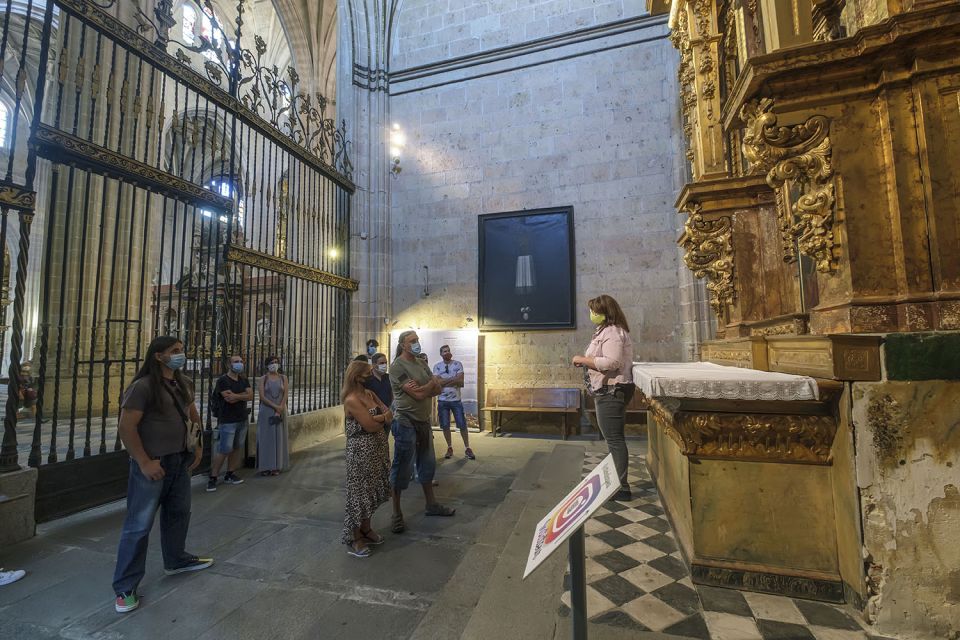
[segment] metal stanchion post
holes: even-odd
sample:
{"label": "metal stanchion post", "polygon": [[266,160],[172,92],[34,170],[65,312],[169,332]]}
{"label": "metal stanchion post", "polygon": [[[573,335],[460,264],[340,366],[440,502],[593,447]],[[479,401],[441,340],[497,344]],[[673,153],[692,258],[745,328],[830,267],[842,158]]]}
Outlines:
{"label": "metal stanchion post", "polygon": [[586,577],[585,566],[585,539],[582,525],[569,537],[569,560],[571,583],[572,636],[574,640],[587,640],[587,633]]}

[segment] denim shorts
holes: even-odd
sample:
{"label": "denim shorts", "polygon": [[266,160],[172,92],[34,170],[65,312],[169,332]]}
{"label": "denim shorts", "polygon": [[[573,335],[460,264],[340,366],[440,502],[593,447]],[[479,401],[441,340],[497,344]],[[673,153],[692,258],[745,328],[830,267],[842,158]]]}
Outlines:
{"label": "denim shorts", "polygon": [[218,436],[216,448],[216,453],[225,455],[229,454],[235,450],[242,450],[247,430],[247,422],[239,422],[237,423],[223,423],[219,424],[217,432]]}
{"label": "denim shorts", "polygon": [[409,485],[410,480],[415,467],[419,483],[424,484],[432,483],[436,469],[436,458],[433,443],[433,434],[429,422],[412,421],[405,418],[394,418],[391,429],[394,437],[394,452],[390,476],[390,485],[397,490],[405,490]]}
{"label": "denim shorts", "polygon": [[462,431],[467,429],[467,425],[462,401],[438,401],[438,415],[440,426],[443,431],[449,431],[451,427],[450,414],[452,412],[457,428]]}

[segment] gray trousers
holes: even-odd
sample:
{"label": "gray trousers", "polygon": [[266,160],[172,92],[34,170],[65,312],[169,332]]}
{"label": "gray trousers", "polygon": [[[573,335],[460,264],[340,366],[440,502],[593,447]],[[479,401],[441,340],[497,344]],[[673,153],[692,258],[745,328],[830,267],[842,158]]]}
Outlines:
{"label": "gray trousers", "polygon": [[596,414],[598,425],[612,455],[620,480],[621,488],[629,490],[628,475],[629,457],[624,435],[626,408],[634,394],[636,388],[632,385],[616,386],[614,391],[605,395],[599,395],[595,397]]}

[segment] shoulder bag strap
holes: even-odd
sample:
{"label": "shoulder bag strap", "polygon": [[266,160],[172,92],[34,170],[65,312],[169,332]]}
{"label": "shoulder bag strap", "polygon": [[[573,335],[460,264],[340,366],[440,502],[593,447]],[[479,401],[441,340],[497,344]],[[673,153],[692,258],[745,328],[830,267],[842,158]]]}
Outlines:
{"label": "shoulder bag strap", "polygon": [[191,421],[187,417],[185,412],[178,401],[176,395],[170,387],[165,381],[163,386],[171,397],[173,401],[175,407],[178,413],[185,423],[185,424],[190,425]]}
{"label": "shoulder bag strap", "polygon": [[177,399],[176,395],[166,382],[163,382],[164,387],[170,395],[177,410],[184,423],[187,434],[187,450],[193,452],[195,448],[201,446],[202,440],[202,436],[201,425],[193,423],[187,416]]}

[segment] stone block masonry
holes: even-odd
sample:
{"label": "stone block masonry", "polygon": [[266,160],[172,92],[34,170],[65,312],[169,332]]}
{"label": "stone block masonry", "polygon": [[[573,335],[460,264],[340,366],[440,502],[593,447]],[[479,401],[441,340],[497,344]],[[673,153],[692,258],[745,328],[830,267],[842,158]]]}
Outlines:
{"label": "stone block masonry", "polygon": [[[585,303],[602,292],[617,297],[631,322],[637,360],[681,360],[684,356],[678,255],[674,245],[677,221],[671,204],[684,176],[675,158],[681,134],[675,102],[676,57],[667,40],[663,18],[646,18],[599,27],[592,23],[589,40],[568,33],[537,52],[522,42],[498,54],[496,60],[481,54],[454,68],[441,56],[422,57],[417,62],[435,64],[412,75],[401,72],[391,83],[390,116],[407,134],[402,174],[391,182],[392,309],[397,328],[457,328],[477,326],[478,214],[571,205],[574,209],[577,330],[541,332],[493,332],[483,334],[480,379],[484,388],[517,386],[540,387],[581,386],[581,372],[569,366],[570,358],[585,349],[592,332]],[[393,60],[398,68],[415,49],[405,46],[434,4],[404,5],[398,24],[399,45]],[[429,273],[429,296],[424,295],[424,265]],[[534,15],[552,3],[535,3]]]}

